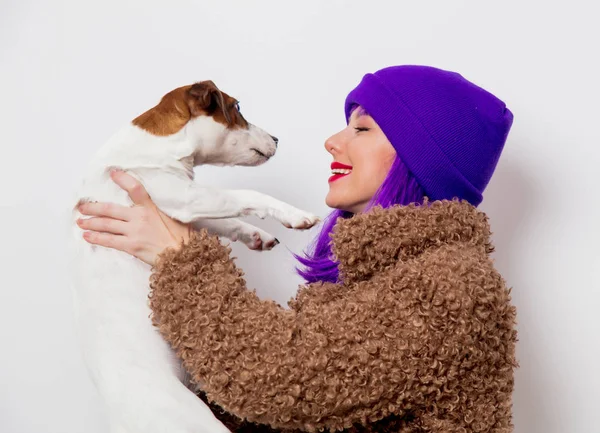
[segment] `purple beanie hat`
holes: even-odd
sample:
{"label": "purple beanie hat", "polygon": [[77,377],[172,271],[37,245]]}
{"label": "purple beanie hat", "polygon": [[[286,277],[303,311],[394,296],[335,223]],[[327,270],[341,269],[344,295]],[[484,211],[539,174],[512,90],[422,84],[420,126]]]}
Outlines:
{"label": "purple beanie hat", "polygon": [[425,192],[430,200],[451,199],[455,197],[466,200],[475,206],[479,205],[483,199],[482,194],[489,182],[499,159],[513,121],[513,115],[503,102],[490,93],[470,82],[457,73],[426,66],[403,65],[384,68],[372,74],[365,75],[360,83],[346,98],[345,109],[347,122],[355,105],[361,105],[377,123]]}

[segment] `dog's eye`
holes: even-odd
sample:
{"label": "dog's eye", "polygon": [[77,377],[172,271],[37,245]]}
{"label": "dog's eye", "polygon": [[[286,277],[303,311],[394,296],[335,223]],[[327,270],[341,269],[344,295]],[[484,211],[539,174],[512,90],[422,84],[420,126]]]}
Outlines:
{"label": "dog's eye", "polygon": [[235,107],[238,112],[240,112],[240,107],[239,102],[236,102]]}

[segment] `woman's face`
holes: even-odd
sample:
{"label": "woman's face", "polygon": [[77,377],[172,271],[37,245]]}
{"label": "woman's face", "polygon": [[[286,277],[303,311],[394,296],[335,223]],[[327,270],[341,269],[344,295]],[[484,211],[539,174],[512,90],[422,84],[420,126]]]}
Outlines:
{"label": "woman's face", "polygon": [[355,213],[362,212],[383,182],[396,156],[395,150],[375,121],[358,106],[352,113],[347,127],[325,141],[325,149],[333,156],[332,175],[329,180],[329,191],[326,197],[326,204],[330,207]]}

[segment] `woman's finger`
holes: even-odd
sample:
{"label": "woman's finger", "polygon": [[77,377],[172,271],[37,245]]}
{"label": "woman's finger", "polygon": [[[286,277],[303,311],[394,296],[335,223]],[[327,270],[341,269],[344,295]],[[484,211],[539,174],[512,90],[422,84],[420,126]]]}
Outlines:
{"label": "woman's finger", "polygon": [[98,232],[103,232],[121,235],[126,233],[127,223],[123,221],[115,219],[110,218],[96,217],[85,219],[78,219],[77,223],[82,229],[87,230],[92,230]]}
{"label": "woman's finger", "polygon": [[103,246],[109,248],[117,249],[129,253],[130,247],[126,236],[118,235],[107,233],[103,233],[91,231],[86,231],[83,235],[84,238],[88,243]]}
{"label": "woman's finger", "polygon": [[111,171],[111,177],[115,183],[127,192],[134,204],[143,206],[154,205],[149,195],[143,185],[136,179],[132,176],[122,171]]}
{"label": "woman's finger", "polygon": [[83,203],[79,205],[78,209],[81,214],[91,216],[107,217],[117,219],[123,221],[127,221],[131,220],[133,210],[129,207],[119,205],[112,203]]}

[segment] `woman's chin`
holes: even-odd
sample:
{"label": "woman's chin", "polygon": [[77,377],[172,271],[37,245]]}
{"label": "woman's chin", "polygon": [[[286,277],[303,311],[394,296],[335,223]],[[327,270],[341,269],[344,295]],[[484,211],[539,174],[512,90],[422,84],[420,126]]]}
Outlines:
{"label": "woman's chin", "polygon": [[326,195],[325,202],[328,207],[337,209],[340,203],[340,200],[333,194],[331,190],[330,190],[328,194]]}
{"label": "woman's chin", "polygon": [[325,202],[328,207],[334,209],[339,209],[338,206],[339,206],[337,202],[333,200],[326,198]]}
{"label": "woman's chin", "polygon": [[330,193],[326,197],[325,201],[327,206],[331,208],[343,211],[348,211],[349,207],[347,203],[342,200],[341,200]]}

